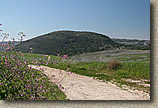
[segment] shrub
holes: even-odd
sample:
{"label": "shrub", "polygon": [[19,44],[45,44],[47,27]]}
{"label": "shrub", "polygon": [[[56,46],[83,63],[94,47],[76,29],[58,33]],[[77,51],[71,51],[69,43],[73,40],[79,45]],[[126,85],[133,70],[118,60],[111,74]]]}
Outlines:
{"label": "shrub", "polygon": [[[5,38],[6,39],[9,35],[10,34],[3,33],[1,34],[0,32],[0,36],[4,39],[2,39],[2,44],[0,44],[2,51],[0,51],[0,100],[61,100],[66,99],[66,95],[53,83],[49,81],[48,77],[44,74],[41,72],[45,70],[43,68],[38,71],[27,65],[29,64],[23,57],[24,54],[22,52],[15,50],[14,46],[13,45],[15,41],[15,39],[12,40],[14,41],[10,41],[7,43],[3,44]],[[38,60],[36,59],[31,63],[35,64],[46,64],[47,66],[47,62],[45,63],[43,61],[40,57]],[[18,33],[21,39],[20,40],[21,42],[24,36],[25,36],[23,32]]]}
{"label": "shrub", "polygon": [[109,62],[108,67],[110,69],[115,70],[121,67],[121,64],[116,60],[111,60],[113,61]]}

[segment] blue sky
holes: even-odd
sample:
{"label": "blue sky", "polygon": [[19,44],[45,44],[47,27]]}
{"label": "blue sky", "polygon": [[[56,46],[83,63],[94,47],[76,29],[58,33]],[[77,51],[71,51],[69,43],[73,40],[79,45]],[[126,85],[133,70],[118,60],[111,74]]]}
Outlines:
{"label": "blue sky", "polygon": [[150,0],[0,0],[0,24],[4,24],[0,28],[5,32],[9,33],[11,37],[18,39],[17,32],[23,31],[27,36],[25,40],[47,33],[60,30],[65,30],[86,31],[90,31],[99,33],[107,35],[112,38],[119,38],[142,39],[150,39]]}

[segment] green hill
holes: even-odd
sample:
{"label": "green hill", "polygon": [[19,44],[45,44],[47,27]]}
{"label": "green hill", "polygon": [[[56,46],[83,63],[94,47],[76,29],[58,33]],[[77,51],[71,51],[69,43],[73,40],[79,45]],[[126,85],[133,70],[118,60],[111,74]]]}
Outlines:
{"label": "green hill", "polygon": [[33,53],[44,54],[52,54],[50,55],[62,54],[60,55],[66,54],[70,56],[73,55],[77,54],[90,52],[101,51],[110,49],[114,49],[118,48],[123,47],[123,45],[115,42],[112,40],[107,36],[100,34],[92,32],[88,32],[70,31],[57,31],[53,32],[39,36],[35,38],[22,42],[20,46],[20,44],[16,46],[16,48],[21,50],[21,51],[29,54],[31,46],[34,50]]}

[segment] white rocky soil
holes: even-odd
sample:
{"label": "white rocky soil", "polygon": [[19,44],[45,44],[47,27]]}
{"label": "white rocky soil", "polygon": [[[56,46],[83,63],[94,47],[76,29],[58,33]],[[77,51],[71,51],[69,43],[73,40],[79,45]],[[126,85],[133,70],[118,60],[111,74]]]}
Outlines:
{"label": "white rocky soil", "polygon": [[44,69],[43,73],[48,76],[49,79],[50,77],[50,81],[55,82],[58,86],[59,82],[64,88],[62,90],[70,100],[150,100],[150,96],[145,95],[140,93],[138,94],[132,91],[123,90],[115,85],[109,82],[104,82],[94,79],[90,77],[79,75],[74,73],[68,74],[68,72],[61,70],[48,67],[44,66],[33,66],[31,67],[40,70],[40,68],[44,68]]}

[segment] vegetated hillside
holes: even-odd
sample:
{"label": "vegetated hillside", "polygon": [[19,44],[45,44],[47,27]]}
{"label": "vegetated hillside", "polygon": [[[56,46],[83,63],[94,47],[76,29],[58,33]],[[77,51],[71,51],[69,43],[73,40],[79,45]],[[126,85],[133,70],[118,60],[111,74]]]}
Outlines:
{"label": "vegetated hillside", "polygon": [[150,40],[144,40],[130,39],[117,39],[113,38],[112,40],[118,43],[123,44],[127,47],[126,48],[130,49],[139,50],[149,50],[150,48]]}
{"label": "vegetated hillside", "polygon": [[46,54],[56,55],[57,54],[62,54],[60,55],[66,54],[70,56],[73,55],[77,54],[90,52],[101,51],[110,49],[114,49],[123,47],[125,46],[118,43],[117,43],[112,40],[107,36],[100,34],[92,32],[88,32],[70,31],[55,31],[35,38],[22,42],[21,45],[17,45],[16,48],[19,48],[22,52],[29,53],[31,46],[34,50],[33,53]]}

